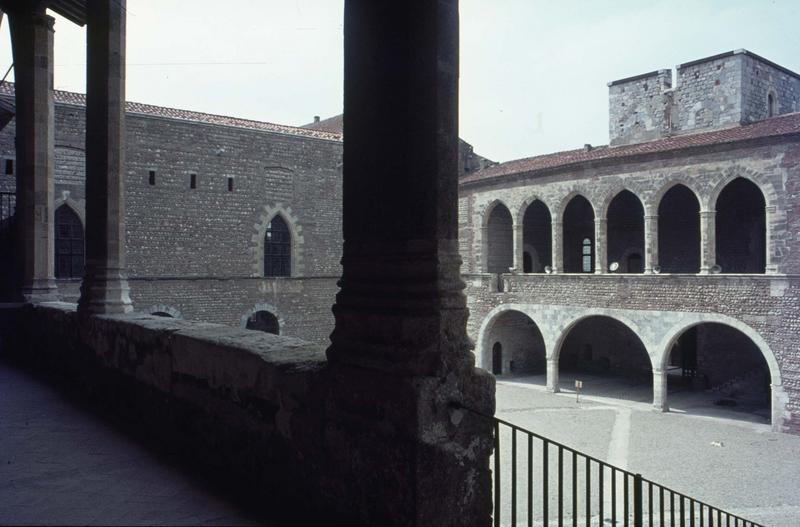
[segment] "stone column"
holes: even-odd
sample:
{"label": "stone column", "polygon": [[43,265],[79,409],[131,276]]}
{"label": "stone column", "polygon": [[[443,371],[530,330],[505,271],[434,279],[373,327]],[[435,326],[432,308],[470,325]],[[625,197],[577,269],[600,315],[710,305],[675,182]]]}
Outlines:
{"label": "stone column", "polygon": [[559,378],[558,359],[548,358],[546,362],[546,369],[547,373],[546,382],[546,386],[547,390],[554,393],[558,393],[560,391],[559,386]]}
{"label": "stone column", "polygon": [[524,251],[523,226],[515,220],[513,227],[513,267],[517,273],[522,273],[524,270],[524,260],[523,255]]}
{"label": "stone column", "polygon": [[607,218],[595,218],[595,238],[594,242],[595,260],[595,274],[601,274],[607,272],[608,267],[607,244]]}
{"label": "stone column", "polygon": [[716,245],[715,218],[716,210],[706,211],[700,211],[701,254],[700,274],[709,274],[711,269],[716,263]]}
{"label": "stone column", "polygon": [[342,475],[335,484],[347,486],[344,495],[330,501],[330,506],[359,524],[424,525],[489,525],[491,512],[489,457],[492,446],[492,422],[463,407],[488,415],[494,412],[494,378],[486,372],[475,368],[466,331],[467,309],[460,272],[457,217],[458,115],[458,0],[430,2],[370,2],[347,0],[345,4],[344,54],[345,58],[343,184],[343,274],[333,310],[336,322],[328,352],[332,388],[328,400],[330,437],[337,439],[328,461]]}
{"label": "stone column", "polygon": [[28,302],[52,301],[57,299],[54,277],[54,212],[52,208],[54,197],[54,113],[53,90],[53,18],[41,12],[20,8],[9,14],[15,73],[16,132],[17,175],[16,180],[16,241],[17,245],[15,265],[20,290],[19,297]]}
{"label": "stone column", "polygon": [[661,370],[653,370],[653,407],[656,411],[663,412],[669,411],[667,395],[667,376],[665,371]]}
{"label": "stone column", "polygon": [[126,0],[88,0],[87,5],[87,78],[86,132],[86,266],[79,304],[79,311],[87,313],[123,313],[132,311],[125,267],[124,167],[125,48]]}
{"label": "stone column", "polygon": [[552,263],[551,267],[553,273],[563,272],[563,223],[560,221],[554,221],[552,224]]}
{"label": "stone column", "polygon": [[654,269],[659,266],[658,251],[658,215],[644,215],[644,232],[645,236],[644,259],[644,272],[647,274],[652,274]]}

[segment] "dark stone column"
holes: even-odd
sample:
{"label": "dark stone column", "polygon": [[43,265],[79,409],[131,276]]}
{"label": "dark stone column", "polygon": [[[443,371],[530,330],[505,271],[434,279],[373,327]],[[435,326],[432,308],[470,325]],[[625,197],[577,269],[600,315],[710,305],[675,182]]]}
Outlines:
{"label": "dark stone column", "polygon": [[343,470],[340,509],[363,523],[398,525],[477,525],[490,523],[491,507],[489,459],[492,442],[491,422],[468,411],[454,409],[457,403],[491,415],[494,410],[494,378],[475,367],[466,332],[467,312],[461,277],[457,238],[458,94],[458,0],[387,2],[348,0],[345,5],[345,65],[343,207],[344,234],[343,273],[334,311],[336,323],[328,352],[333,378],[332,410],[339,413],[329,460]]}
{"label": "dark stone column", "polygon": [[52,207],[54,195],[53,168],[54,124],[53,81],[53,18],[44,14],[44,9],[30,7],[9,13],[15,70],[16,132],[17,169],[16,188],[16,267],[21,299],[31,302],[57,300],[54,278],[54,216]]}
{"label": "dark stone column", "polygon": [[88,0],[87,5],[87,86],[86,124],[86,268],[78,310],[89,313],[122,313],[132,311],[125,268],[124,171],[125,37],[125,0]]}

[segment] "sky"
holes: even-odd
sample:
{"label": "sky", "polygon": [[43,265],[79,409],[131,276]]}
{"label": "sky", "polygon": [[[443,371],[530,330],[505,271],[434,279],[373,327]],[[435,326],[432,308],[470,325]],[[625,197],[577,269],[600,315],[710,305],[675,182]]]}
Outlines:
{"label": "sky", "polygon": [[[800,3],[796,0],[653,1],[641,0],[461,0],[460,135],[480,153],[496,162],[608,142],[607,82],[736,49],[744,48],[800,73]],[[316,114],[326,118],[342,112],[342,0],[227,0],[225,10],[215,10],[219,0],[128,0],[127,100],[292,125],[308,124]],[[55,28],[55,88],[81,92],[85,90],[85,30],[57,17]],[[7,19],[0,28],[0,76],[12,63]]]}

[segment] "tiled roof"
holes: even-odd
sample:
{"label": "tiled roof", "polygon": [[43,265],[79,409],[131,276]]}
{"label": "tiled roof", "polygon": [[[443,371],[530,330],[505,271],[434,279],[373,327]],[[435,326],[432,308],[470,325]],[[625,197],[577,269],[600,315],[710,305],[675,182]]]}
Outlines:
{"label": "tiled roof", "polygon": [[322,120],[303,125],[302,128],[310,129],[342,134],[343,130],[343,113],[335,116]]}
{"label": "tiled roof", "polygon": [[[129,113],[201,123],[234,127],[331,140],[341,140],[341,134],[324,131],[231,117],[204,113],[127,101],[125,110]],[[58,103],[85,106],[86,102],[85,94],[55,90],[53,99]],[[14,95],[14,83],[6,83],[0,84],[0,95]]]}
{"label": "tiled roof", "polygon": [[636,144],[612,146],[605,145],[559,152],[510,161],[493,165],[462,178],[460,183],[466,183],[496,178],[508,175],[535,172],[550,169],[554,169],[588,162],[619,158],[691,148],[800,133],[800,112],[795,112],[744,125],[705,132],[681,135]]}

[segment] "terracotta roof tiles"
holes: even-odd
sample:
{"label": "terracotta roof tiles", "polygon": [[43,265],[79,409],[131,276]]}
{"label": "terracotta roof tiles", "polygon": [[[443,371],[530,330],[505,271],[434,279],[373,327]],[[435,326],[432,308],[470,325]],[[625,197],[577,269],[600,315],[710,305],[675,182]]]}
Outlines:
{"label": "terracotta roof tiles", "polygon": [[[341,141],[341,134],[325,131],[277,124],[179,109],[158,106],[128,101],[125,108],[128,113],[216,125],[228,126],[256,130],[330,140]],[[85,106],[86,98],[84,94],[55,90],[53,99],[58,103]],[[14,83],[2,83],[0,87],[0,95],[14,95]]]}
{"label": "terracotta roof tiles", "polygon": [[707,146],[761,138],[765,138],[800,133],[800,112],[795,112],[744,125],[704,132],[680,135],[636,144],[612,146],[605,145],[559,152],[510,161],[490,166],[461,179],[461,183],[466,183],[496,178],[508,175],[535,172],[589,162],[698,147]]}

